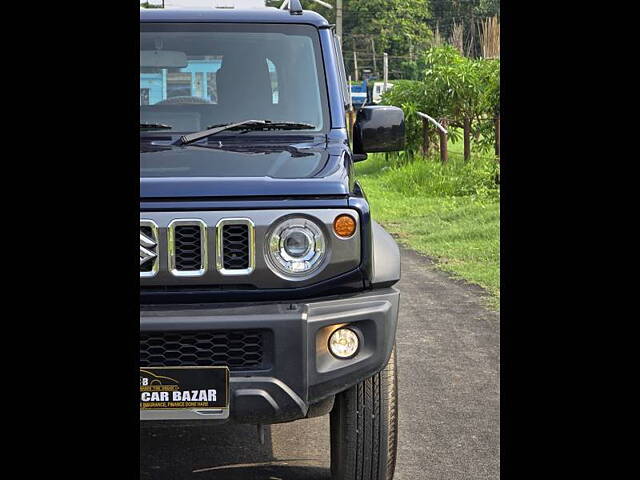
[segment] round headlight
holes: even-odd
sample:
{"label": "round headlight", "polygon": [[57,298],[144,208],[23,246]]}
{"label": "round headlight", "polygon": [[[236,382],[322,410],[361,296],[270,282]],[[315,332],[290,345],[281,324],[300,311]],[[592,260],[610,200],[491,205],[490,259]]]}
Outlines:
{"label": "round headlight", "polygon": [[265,255],[268,265],[274,273],[286,279],[293,280],[303,280],[312,276],[323,265],[326,254],[325,236],[320,228],[311,220],[304,218],[290,218],[278,224],[268,235]]}
{"label": "round headlight", "polygon": [[286,231],[285,231],[282,237],[282,243],[285,254],[292,258],[298,259],[307,256],[312,248],[314,243],[314,238],[308,230],[295,227]]}

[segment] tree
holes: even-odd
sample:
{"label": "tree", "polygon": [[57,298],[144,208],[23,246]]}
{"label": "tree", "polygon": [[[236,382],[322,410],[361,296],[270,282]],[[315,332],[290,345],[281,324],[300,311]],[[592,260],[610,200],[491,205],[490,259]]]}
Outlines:
{"label": "tree", "polygon": [[476,57],[480,55],[480,48],[477,22],[479,19],[496,16],[500,16],[500,0],[430,0],[430,8],[433,19],[437,22],[439,30],[444,39],[449,40],[452,36],[454,27],[460,28],[464,35],[465,50],[467,55]]}
{"label": "tree", "polygon": [[[406,147],[404,150],[412,155],[420,150],[423,140],[422,123],[420,118],[415,113],[419,111],[426,112],[431,112],[429,94],[423,82],[408,80],[400,80],[395,82],[393,88],[383,94],[383,104],[398,106],[403,109],[405,116]],[[438,115],[434,113],[431,115]]]}
{"label": "tree", "polygon": [[[464,156],[466,160],[470,159],[472,141],[479,150],[486,151],[498,142],[496,128],[499,124],[499,106],[500,98],[499,71],[500,65],[498,59],[472,59],[462,56],[458,50],[451,45],[427,49],[421,61],[425,65],[420,81],[399,83],[389,92],[383,96],[384,102],[401,107],[405,111],[410,151],[417,151],[422,140],[420,122],[414,112],[421,111],[437,119],[445,121],[449,127],[459,128],[463,130]],[[455,142],[459,139],[454,129],[448,129],[451,139]]]}
{"label": "tree", "polygon": [[[417,57],[416,53],[430,45],[433,34],[428,22],[431,16],[429,5],[430,0],[343,0],[343,50],[348,74],[354,75],[353,68],[353,50],[357,52],[359,59],[359,67],[368,67],[380,71],[382,55],[385,51],[391,58],[392,78],[411,78],[417,71],[412,56]],[[304,9],[317,11],[330,22],[335,23],[335,9],[329,9],[308,0],[303,0]],[[279,6],[282,1],[268,0],[268,6]],[[335,6],[335,0],[327,0]],[[376,62],[374,66],[374,51],[376,56]]]}
{"label": "tree", "polygon": [[378,65],[373,64],[374,51],[379,62],[384,51],[391,57],[392,78],[411,78],[413,58],[415,53],[429,46],[433,35],[428,22],[431,15],[429,9],[429,0],[345,0],[344,7],[343,30],[344,34],[343,46],[349,69],[352,70],[352,56],[354,47],[363,60],[362,65],[369,65],[375,70],[379,70]]}
{"label": "tree", "polygon": [[481,91],[482,114],[477,122],[476,134],[479,146],[483,150],[489,150],[493,145],[496,156],[500,157],[500,62],[496,59],[489,59],[482,61],[482,66],[480,82],[483,87]]}
{"label": "tree", "polygon": [[427,67],[424,72],[424,81],[436,100],[432,100],[439,114],[448,119],[450,125],[463,129],[464,159],[469,161],[471,152],[471,140],[473,136],[481,150],[485,150],[491,144],[494,134],[493,127],[495,118],[499,113],[499,60],[491,59],[472,59],[462,56],[452,45],[429,49],[426,55]]}

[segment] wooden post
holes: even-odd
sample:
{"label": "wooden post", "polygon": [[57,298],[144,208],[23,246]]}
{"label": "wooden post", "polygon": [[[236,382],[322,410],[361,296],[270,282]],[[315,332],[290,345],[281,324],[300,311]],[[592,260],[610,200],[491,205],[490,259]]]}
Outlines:
{"label": "wooden post", "polygon": [[428,156],[429,150],[429,135],[428,127],[429,123],[428,119],[427,119],[423,117],[422,119],[423,133],[423,139],[422,152],[425,158]]}
{"label": "wooden post", "polygon": [[494,121],[495,125],[495,153],[499,160],[500,156],[500,116],[499,114],[495,117]]}
{"label": "wooden post", "polygon": [[388,55],[385,51],[383,54],[383,93],[386,92],[387,88],[388,80]]}
{"label": "wooden post", "polygon": [[375,42],[373,37],[371,37],[371,45],[373,57],[373,71],[374,75],[377,75],[377,66],[376,57]]}
{"label": "wooden post", "polygon": [[347,113],[348,133],[350,140],[352,140],[353,128],[356,118],[356,113],[357,113],[354,109],[350,109]]}
{"label": "wooden post", "polygon": [[[442,163],[448,162],[448,135],[440,130],[438,130],[440,147],[440,158]],[[442,119],[441,123],[446,130],[446,121]]]}
{"label": "wooden post", "polygon": [[471,134],[471,120],[468,118],[464,118],[463,123],[463,131],[464,153],[464,158],[465,162],[470,160],[470,152],[471,148],[470,144]]}
{"label": "wooden post", "polygon": [[354,49],[353,53],[354,65],[354,72],[356,84],[359,80],[358,65],[357,57],[357,53],[355,49],[355,40],[354,43]]}

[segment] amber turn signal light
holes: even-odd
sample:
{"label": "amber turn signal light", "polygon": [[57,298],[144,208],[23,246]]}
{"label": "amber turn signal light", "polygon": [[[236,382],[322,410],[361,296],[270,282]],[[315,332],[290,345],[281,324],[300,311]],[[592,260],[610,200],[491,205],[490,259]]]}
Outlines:
{"label": "amber turn signal light", "polygon": [[352,216],[345,214],[337,216],[333,223],[334,231],[339,237],[345,238],[350,237],[355,233],[356,227],[356,221]]}

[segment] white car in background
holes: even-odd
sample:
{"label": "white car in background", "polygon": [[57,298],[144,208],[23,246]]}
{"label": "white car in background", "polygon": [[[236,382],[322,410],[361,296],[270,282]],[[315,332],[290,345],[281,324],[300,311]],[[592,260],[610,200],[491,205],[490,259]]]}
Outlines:
{"label": "white car in background", "polygon": [[373,86],[373,103],[378,105],[381,101],[381,97],[384,92],[389,90],[393,87],[393,83],[387,83],[387,87],[385,91],[384,84],[384,82],[375,82]]}

